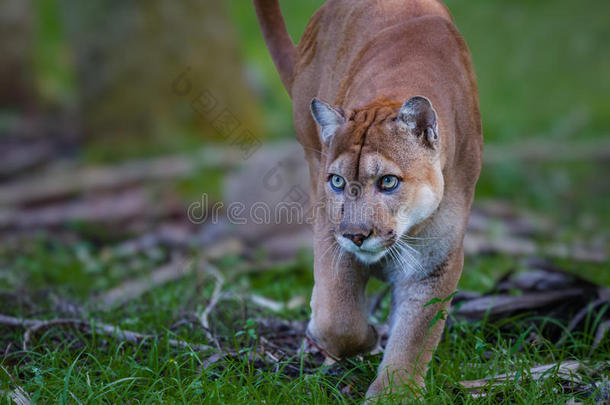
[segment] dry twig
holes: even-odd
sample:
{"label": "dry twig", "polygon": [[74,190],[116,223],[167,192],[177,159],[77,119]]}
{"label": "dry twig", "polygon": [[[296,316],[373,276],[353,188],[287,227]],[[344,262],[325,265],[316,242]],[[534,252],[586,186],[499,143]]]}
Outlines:
{"label": "dry twig", "polygon": [[547,247],[540,247],[531,239],[509,235],[505,235],[500,238],[490,238],[489,235],[472,233],[466,233],[464,241],[464,253],[471,256],[486,253],[501,253],[513,256],[530,256],[537,253],[541,253],[547,256],[561,258],[600,263],[604,263],[608,259],[606,251],[587,248],[583,246],[569,246],[562,244],[554,244]]}
{"label": "dry twig", "polygon": [[212,295],[208,304],[199,316],[200,322],[209,340],[213,342],[216,346],[216,347],[220,349],[220,345],[217,338],[214,335],[210,327],[209,320],[209,316],[212,311],[220,300],[223,284],[224,286],[224,279],[220,272],[215,267],[208,264],[205,269],[216,278],[216,283]]}
{"label": "dry twig", "polygon": [[304,298],[301,296],[296,296],[292,299],[287,302],[281,302],[270,299],[266,297],[255,294],[250,294],[245,297],[252,303],[262,308],[267,309],[273,312],[282,312],[286,310],[291,310],[299,307],[304,304]]}
{"label": "dry twig", "polygon": [[[604,297],[594,301],[590,303],[586,306],[582,308],[579,312],[574,315],[567,328],[563,333],[556,346],[561,347],[570,334],[582,321],[586,316],[588,314],[595,310],[597,307],[610,301],[608,298]],[[598,328],[598,333],[600,333],[603,323]],[[600,342],[603,337],[603,333],[600,339]],[[600,343],[598,342],[594,347],[595,347]],[[596,343],[597,341],[597,334],[596,335]]]}
{"label": "dry twig", "polygon": [[51,204],[40,208],[14,209],[0,209],[0,230],[9,229],[16,229],[23,230],[59,227],[72,221],[83,221],[89,223],[98,223],[111,224],[124,223],[143,218],[152,219],[168,215],[181,209],[178,205],[163,201],[152,205],[149,193],[142,188],[134,188],[107,196],[73,200]]}
{"label": "dry twig", "polygon": [[[533,367],[529,370],[529,377],[535,380],[540,380],[552,375],[556,375],[565,381],[572,383],[579,383],[582,379],[575,373],[583,366],[577,361],[563,361],[565,362],[542,365]],[[515,379],[517,372],[499,374],[493,377],[476,380],[463,381],[459,383],[466,389],[471,390],[471,394],[476,397],[481,397],[485,395],[480,391],[486,387],[491,387],[501,385],[507,380]]]}
{"label": "dry twig", "polygon": [[606,320],[599,325],[596,331],[593,344],[592,347],[594,348],[598,347],[601,343],[603,339],[606,334],[610,329],[610,320]]}
{"label": "dry twig", "polygon": [[[0,390],[0,394],[7,396],[14,402],[18,405],[30,405],[31,400],[28,394],[20,387],[16,386],[14,390],[9,392],[1,391]],[[8,371],[5,367],[0,365],[0,367],[14,384],[17,384],[14,378]]]}
{"label": "dry twig", "polygon": [[[0,314],[0,325],[26,328],[26,334],[28,329],[31,333],[41,329],[53,327],[59,325],[66,325],[80,326],[85,328],[91,333],[95,333],[106,336],[133,343],[138,343],[145,340],[158,338],[157,336],[149,334],[143,334],[131,331],[121,329],[114,325],[102,323],[94,323],[75,318],[61,318],[50,320],[28,319],[17,318]],[[208,345],[194,344],[185,341],[174,339],[168,339],[167,342],[172,347],[183,349],[189,348],[195,351],[200,351],[217,350],[213,347]]]}
{"label": "dry twig", "polygon": [[126,281],[97,298],[97,301],[107,307],[111,307],[137,298],[143,295],[147,292],[159,286],[179,279],[185,275],[191,273],[192,260],[187,260],[182,256],[178,256],[171,261],[143,277]]}
{"label": "dry twig", "polygon": [[83,192],[117,189],[148,181],[158,181],[188,176],[195,171],[202,168],[223,168],[235,166],[243,160],[240,151],[208,146],[192,155],[180,155],[136,161],[114,166],[75,169],[71,168],[61,172],[54,172],[28,180],[21,180],[0,186],[0,206],[20,205],[64,198]]}
{"label": "dry twig", "polygon": [[[138,298],[153,289],[191,274],[195,271],[192,260],[188,260],[182,256],[178,256],[169,263],[162,266],[149,274],[133,279],[128,280],[98,297],[96,301],[107,306],[113,306],[119,304]],[[216,260],[226,255],[233,254],[239,254],[243,248],[240,242],[234,239],[228,239],[219,242],[207,248],[202,255],[202,262],[198,268],[204,268],[208,260]]]}
{"label": "dry twig", "polygon": [[533,292],[528,292],[517,296],[506,294],[491,295],[473,299],[465,302],[454,312],[454,314],[470,318],[481,319],[485,314],[494,315],[517,311],[525,311],[546,306],[554,302],[563,301],[572,297],[578,297],[583,293],[583,289],[579,288],[574,288],[557,291]]}

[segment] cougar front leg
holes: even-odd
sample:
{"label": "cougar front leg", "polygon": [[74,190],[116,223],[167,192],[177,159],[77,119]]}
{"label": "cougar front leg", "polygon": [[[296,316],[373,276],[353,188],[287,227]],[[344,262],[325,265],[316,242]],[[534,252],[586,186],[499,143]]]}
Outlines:
{"label": "cougar front leg", "polygon": [[408,392],[408,387],[417,388],[422,386],[428,364],[432,357],[433,351],[440,339],[445,322],[442,318],[438,319],[434,325],[430,325],[438,312],[447,309],[449,302],[425,305],[435,298],[444,299],[454,292],[457,286],[463,263],[463,255],[461,249],[448,256],[447,260],[442,264],[427,277],[418,281],[412,282],[407,281],[396,283],[393,287],[390,335],[376,380],[372,383],[367,393],[367,399],[372,402],[378,394],[390,392]]}
{"label": "cougar front leg", "polygon": [[366,273],[350,254],[340,254],[338,247],[333,239],[326,236],[324,241],[314,243],[314,285],[311,302],[312,316],[307,329],[307,334],[330,355],[339,358],[347,357],[372,350],[377,342],[377,333],[372,325],[368,324],[365,306],[365,288],[368,277]]}

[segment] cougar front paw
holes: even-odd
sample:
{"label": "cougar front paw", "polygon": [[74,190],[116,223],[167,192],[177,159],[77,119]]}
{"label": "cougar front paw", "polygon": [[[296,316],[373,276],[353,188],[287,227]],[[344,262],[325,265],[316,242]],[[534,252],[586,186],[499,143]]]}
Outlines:
{"label": "cougar front paw", "polygon": [[349,327],[340,323],[327,322],[320,325],[310,321],[306,333],[311,340],[331,357],[340,358],[350,357],[355,355],[369,352],[375,348],[377,344],[379,336],[374,326],[368,324],[363,328],[357,328]]}

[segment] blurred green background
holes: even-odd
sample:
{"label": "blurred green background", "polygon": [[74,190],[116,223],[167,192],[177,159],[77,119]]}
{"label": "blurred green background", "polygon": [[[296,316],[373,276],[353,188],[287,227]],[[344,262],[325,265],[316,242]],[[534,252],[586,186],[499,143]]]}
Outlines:
{"label": "blurred green background", "polygon": [[[503,1],[451,0],[447,3],[471,49],[478,77],[485,141],[493,155],[484,172],[478,192],[479,197],[498,197],[554,214],[557,220],[586,231],[607,229],[609,224],[607,162],[610,121],[610,52],[607,44],[610,39],[610,3],[600,0],[577,3],[568,0]],[[106,86],[117,88],[102,94],[98,104],[111,104],[112,108],[91,106],[100,120],[126,119],[117,110],[131,110],[153,119],[138,136],[128,142],[115,134],[101,136],[110,138],[92,143],[82,152],[86,158],[98,162],[190,148],[213,138],[204,124],[194,125],[183,100],[167,94],[167,88],[175,76],[187,66],[193,66],[193,79],[206,86],[212,83],[244,121],[263,139],[293,138],[290,101],[282,88],[261,37],[250,1],[204,2],[185,2],[171,19],[138,21],[115,17],[139,10],[152,14],[165,12],[161,2],[126,2],[120,7],[113,2],[93,1],[86,4],[114,4],[99,13],[70,0],[34,0],[30,6],[33,15],[31,32],[32,72],[37,109],[44,111],[74,111],[85,98],[98,96],[95,89],[84,92],[78,87],[92,75],[116,68],[121,76]],[[281,2],[291,36],[298,41],[310,16],[323,1]],[[109,49],[98,56],[98,63],[108,66],[89,66],[78,58],[93,57],[80,49],[93,46]],[[8,112],[2,111],[5,130],[14,121]],[[151,104],[148,110],[139,105],[143,100]],[[206,26],[206,14],[214,23]],[[134,76],[123,77],[129,69]],[[114,29],[117,38],[110,38]],[[145,92],[152,86],[155,92]]]}
{"label": "blurred green background", "polygon": [[[8,146],[42,139],[60,139],[54,160],[66,159],[84,166],[110,164],[136,159],[189,151],[210,145],[232,143],[216,128],[213,117],[197,112],[194,103],[213,100],[215,114],[226,109],[238,122],[239,131],[245,129],[263,144],[294,139],[290,101],[279,80],[262,39],[250,0],[217,2],[188,0],[178,3],[155,1],[3,0],[0,49],[5,49],[0,76],[0,142]],[[471,49],[478,78],[485,142],[485,164],[477,190],[477,201],[498,200],[516,210],[540,215],[554,224],[552,239],[564,243],[594,244],[607,251],[610,223],[609,197],[610,125],[610,23],[610,3],[604,0],[575,3],[569,0],[488,1],[480,0],[450,0],[446,2]],[[222,197],[223,170],[203,170],[179,184],[184,197],[193,198],[204,192]],[[281,2],[287,25],[296,42],[310,17],[323,1]],[[4,178],[14,183],[45,173],[45,166],[38,172],[29,169]],[[187,78],[189,91],[183,94],[175,88],[181,75]],[[3,157],[15,150],[5,147]]]}
{"label": "blurred green background", "polygon": [[[577,4],[569,0],[551,1],[520,1],[448,0],[447,4],[471,50],[478,79],[485,143],[489,153],[477,192],[478,198],[493,197],[502,199],[553,215],[557,221],[584,231],[607,231],[609,223],[610,181],[600,173],[607,173],[610,133],[610,51],[607,44],[610,39],[610,26],[606,17],[610,14],[610,3],[598,0]],[[272,90],[264,103],[268,129],[273,133],[292,134],[289,121],[289,104],[260,37],[251,4],[231,1],[231,12],[239,30],[242,53],[250,68],[257,72],[257,77],[264,77]],[[282,2],[289,31],[294,39],[299,38],[311,14],[323,1]]]}

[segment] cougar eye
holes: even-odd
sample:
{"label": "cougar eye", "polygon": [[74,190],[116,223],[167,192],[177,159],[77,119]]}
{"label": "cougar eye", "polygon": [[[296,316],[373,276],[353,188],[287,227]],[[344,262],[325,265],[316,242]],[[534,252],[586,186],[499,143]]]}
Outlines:
{"label": "cougar eye", "polygon": [[344,188],[346,183],[344,178],[338,175],[332,175],[330,176],[329,181],[331,186],[333,190],[338,191],[342,191]]}
{"label": "cougar eye", "polygon": [[383,191],[387,192],[392,191],[397,188],[399,184],[399,180],[396,176],[390,175],[386,175],[381,178],[379,182],[379,187],[381,191]]}

